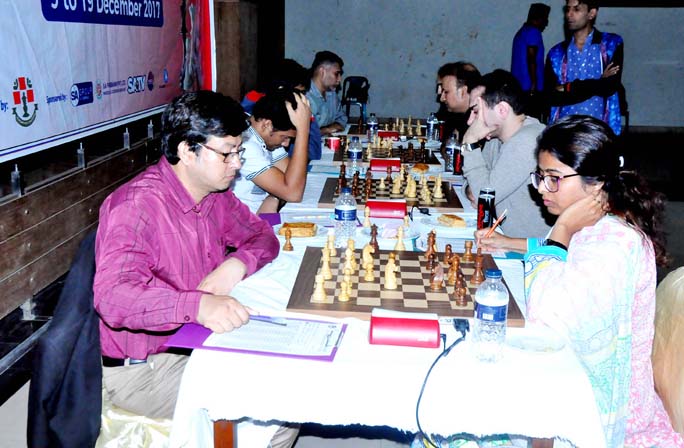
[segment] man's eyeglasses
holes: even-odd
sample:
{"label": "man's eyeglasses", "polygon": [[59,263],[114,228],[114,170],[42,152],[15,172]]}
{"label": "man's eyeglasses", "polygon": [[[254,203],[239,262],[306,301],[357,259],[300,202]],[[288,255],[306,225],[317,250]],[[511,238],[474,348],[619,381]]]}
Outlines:
{"label": "man's eyeglasses", "polygon": [[556,175],[542,175],[537,172],[531,172],[530,175],[532,184],[535,189],[538,189],[543,180],[544,185],[548,192],[557,192],[559,189],[560,181],[563,179],[581,175],[578,173],[558,176]]}
{"label": "man's eyeglasses", "polygon": [[241,161],[242,163],[243,157],[243,153],[245,152],[245,148],[241,147],[239,150],[231,152],[224,153],[217,150],[211,147],[201,143],[197,144],[223,157],[223,162],[228,163],[236,161]]}

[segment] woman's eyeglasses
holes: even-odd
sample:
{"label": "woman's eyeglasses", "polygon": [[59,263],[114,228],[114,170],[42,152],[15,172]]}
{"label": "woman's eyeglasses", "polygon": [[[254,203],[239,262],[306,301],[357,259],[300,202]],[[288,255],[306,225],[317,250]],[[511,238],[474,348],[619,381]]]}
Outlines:
{"label": "woman's eyeglasses", "polygon": [[556,192],[559,190],[560,182],[563,179],[575,176],[579,176],[581,174],[577,173],[557,176],[558,175],[543,175],[537,172],[531,172],[530,175],[532,184],[535,189],[538,189],[540,184],[543,182],[548,192]]}

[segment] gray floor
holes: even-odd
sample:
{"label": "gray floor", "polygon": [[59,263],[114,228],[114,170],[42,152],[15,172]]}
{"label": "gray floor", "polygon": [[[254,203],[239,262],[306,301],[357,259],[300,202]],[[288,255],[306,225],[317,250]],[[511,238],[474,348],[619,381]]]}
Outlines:
{"label": "gray floor", "polygon": [[[25,440],[28,391],[27,384],[0,408],[0,448],[19,448],[27,446]],[[668,234],[668,250],[673,261],[670,267],[658,270],[661,279],[669,272],[684,265],[684,239],[681,234],[684,227],[684,202],[669,202],[666,208],[665,219],[665,227]],[[301,436],[294,448],[311,448],[315,447],[346,448],[356,447],[361,448],[395,448],[404,447],[408,445],[382,439],[339,438],[329,438],[330,434],[326,434],[325,438],[309,435]],[[373,438],[374,433],[367,436]]]}

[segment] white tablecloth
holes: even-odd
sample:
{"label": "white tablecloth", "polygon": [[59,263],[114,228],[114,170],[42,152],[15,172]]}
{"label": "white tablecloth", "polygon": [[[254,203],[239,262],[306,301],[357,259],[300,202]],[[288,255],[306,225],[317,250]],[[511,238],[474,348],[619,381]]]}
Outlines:
{"label": "white tablecloth", "polygon": [[[440,350],[368,345],[368,322],[347,318],[348,328],[334,362],[310,361],[222,352],[195,350],[185,370],[175,414],[171,446],[208,446],[211,442],[211,420],[223,418],[233,420],[248,418],[260,421],[312,422],[335,425],[360,424],[372,426],[385,425],[408,431],[416,431],[415,404],[424,376]],[[473,434],[510,433],[539,437],[559,437],[567,439],[580,447],[603,447],[603,434],[589,382],[572,351],[567,347],[558,352],[540,354],[507,347],[502,360],[495,364],[479,363],[471,354],[471,343],[468,339],[437,364],[427,385],[420,412],[422,426],[428,432],[446,434],[464,432]],[[234,294],[240,301],[261,311],[284,310],[303,252],[281,253],[275,261],[236,287]],[[266,446],[274,429],[243,424],[237,433],[243,447]],[[522,268],[519,262],[501,263],[512,291],[521,287]],[[449,344],[456,336],[450,326],[445,326]]]}

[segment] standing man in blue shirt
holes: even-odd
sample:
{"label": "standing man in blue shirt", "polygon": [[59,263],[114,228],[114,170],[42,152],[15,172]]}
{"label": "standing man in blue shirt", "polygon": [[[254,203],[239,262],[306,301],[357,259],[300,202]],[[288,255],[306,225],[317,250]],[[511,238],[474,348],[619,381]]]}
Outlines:
{"label": "standing man in blue shirt", "polygon": [[320,127],[322,136],[345,130],[348,118],[342,110],[340,99],[337,93],[343,72],[342,68],[344,63],[340,57],[331,51],[321,51],[316,54],[310,70],[312,74],[311,86],[307,93],[310,105],[311,111]]}
{"label": "standing man in blue shirt", "polygon": [[520,83],[523,90],[528,98],[527,114],[540,119],[543,112],[538,93],[543,92],[544,60],[545,53],[542,33],[547,26],[550,9],[548,5],[541,3],[532,3],[529,8],[527,20],[516,34],[513,40],[512,49],[511,72]]}
{"label": "standing man in blue shirt", "polygon": [[598,0],[566,0],[565,13],[566,28],[570,37],[552,48],[547,55],[544,84],[546,97],[551,106],[549,123],[553,122],[564,116],[574,114],[589,115],[604,121],[619,135],[622,129],[620,104],[618,92],[621,87],[621,79],[624,54],[624,46],[622,37],[612,33],[601,32],[594,27],[598,11]]}

